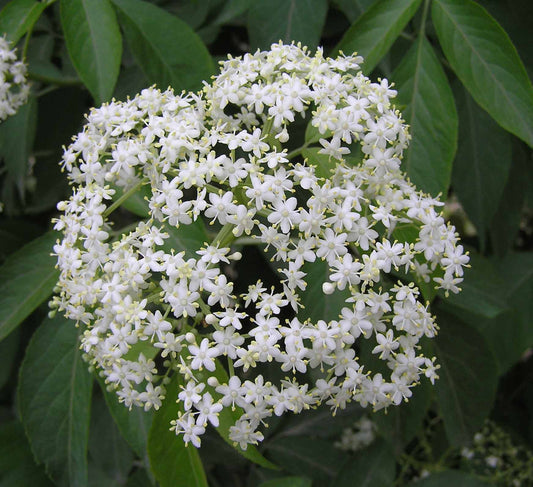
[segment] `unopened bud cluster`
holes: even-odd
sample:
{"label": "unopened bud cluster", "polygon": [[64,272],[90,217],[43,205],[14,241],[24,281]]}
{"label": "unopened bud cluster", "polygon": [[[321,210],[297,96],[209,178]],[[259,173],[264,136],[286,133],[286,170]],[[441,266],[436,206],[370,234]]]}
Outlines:
{"label": "unopened bud cluster", "polygon": [[[197,447],[208,423],[218,427],[220,413],[230,407],[241,414],[228,433],[242,448],[262,440],[261,429],[271,416],[297,412],[325,403],[334,411],[352,401],[379,409],[406,401],[423,375],[434,381],[438,365],[420,352],[419,339],[436,335],[436,325],[415,284],[399,282],[391,273],[434,283],[447,291],[456,292],[467,260],[453,227],[437,211],[440,202],[417,190],[400,170],[401,157],[409,142],[407,126],[391,102],[396,93],[384,79],[374,84],[359,70],[360,56],[343,56],[329,60],[319,49],[313,57],[301,46],[276,44],[270,50],[224,61],[219,75],[198,94],[146,89],[130,101],[110,103],[92,111],[84,128],[65,151],[63,161],[74,189],[71,199],[58,205],[62,213],[55,226],[64,235],[54,248],[60,269],[59,292],[52,304],[82,326],[81,346],[89,363],[98,368],[125,405],[158,408],[165,397],[167,379],[177,373],[181,386],[177,399],[182,411],[171,427]],[[270,289],[260,281],[239,284],[239,294],[224,266],[242,257],[232,246],[244,238],[265,248],[280,276],[280,286]],[[149,187],[149,216],[123,233],[114,230],[110,217],[113,196]],[[311,285],[319,296],[338,296],[340,304],[330,320],[303,320],[301,295]],[[198,249],[169,248],[171,231],[204,224],[217,234]],[[358,357],[362,340],[385,365],[386,374],[377,372]],[[258,371],[269,361],[281,369],[283,381],[271,382]],[[327,273],[310,281],[308,274],[320,261]],[[310,125],[306,139],[294,127],[307,121]],[[415,232],[413,242],[400,240],[404,228]]]}
{"label": "unopened bud cluster", "polygon": [[30,87],[27,81],[26,76],[27,69],[25,64],[17,59],[15,49],[12,49],[5,37],[0,37],[0,122],[15,114],[20,107],[27,101],[30,91]]}

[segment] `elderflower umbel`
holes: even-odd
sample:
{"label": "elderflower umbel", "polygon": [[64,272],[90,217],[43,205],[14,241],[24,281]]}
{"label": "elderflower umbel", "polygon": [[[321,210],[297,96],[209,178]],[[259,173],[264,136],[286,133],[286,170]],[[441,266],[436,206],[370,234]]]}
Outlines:
{"label": "elderflower umbel", "polygon": [[[127,102],[113,102],[92,110],[83,129],[64,152],[63,163],[73,187],[72,197],[58,206],[62,213],[54,227],[64,233],[54,248],[60,270],[59,291],[51,304],[81,325],[84,356],[98,370],[126,406],[159,407],[165,396],[168,376],[180,376],[179,402],[182,412],[172,423],[172,430],[197,447],[208,423],[217,426],[220,410],[231,407],[240,417],[230,429],[230,438],[243,448],[264,439],[260,430],[272,415],[297,413],[325,402],[334,412],[352,400],[376,410],[406,401],[423,374],[434,382],[438,365],[420,351],[419,339],[436,335],[437,327],[417,287],[397,281],[388,273],[422,275],[447,291],[456,292],[467,260],[453,227],[445,222],[437,209],[441,203],[416,189],[400,170],[400,161],[409,141],[407,126],[391,102],[396,93],[385,79],[374,83],[359,70],[360,56],[324,57],[320,48],[313,56],[302,46],[277,44],[269,50],[223,61],[220,73],[199,93],[176,94],[149,87]],[[243,236],[268,250],[281,277],[279,287],[269,288],[259,280],[239,294],[224,266],[242,257],[231,245]],[[147,217],[121,231],[114,230],[112,198],[132,194],[146,187]],[[301,295],[311,283],[325,294],[337,294],[340,304],[332,320],[303,319]],[[197,230],[205,225],[219,232],[198,249],[172,247],[172,233],[193,224]],[[388,373],[375,371],[357,355],[367,340],[376,359],[385,362]],[[274,384],[257,371],[268,362],[281,368],[283,380]],[[322,282],[309,282],[307,272],[321,261],[327,271]],[[300,119],[309,122],[308,135],[304,142],[292,126]],[[406,227],[417,236],[411,243],[401,238]],[[301,375],[315,368],[310,380]]]}
{"label": "elderflower umbel", "polygon": [[26,65],[22,62],[17,60],[16,50],[11,48],[5,37],[0,37],[0,122],[16,113],[19,107],[26,103],[30,91],[30,87],[26,78]]}

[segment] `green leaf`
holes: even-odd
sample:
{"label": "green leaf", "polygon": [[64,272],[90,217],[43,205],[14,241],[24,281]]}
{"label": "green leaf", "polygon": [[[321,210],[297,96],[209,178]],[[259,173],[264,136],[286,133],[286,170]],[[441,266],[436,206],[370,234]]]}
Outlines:
{"label": "green leaf", "polygon": [[207,49],[200,39],[187,24],[176,17],[157,7],[141,0],[112,0],[117,10],[118,16],[126,38],[134,57],[146,76],[150,84],[156,83],[162,90],[170,86],[176,90],[195,90],[201,87],[202,80],[208,80],[214,71],[214,65]]}
{"label": "green leaf", "polygon": [[176,374],[167,386],[166,397],[161,407],[155,412],[148,440],[148,453],[152,470],[161,487],[208,487],[204,470],[197,449],[190,444],[186,447],[182,437],[169,430],[171,420],[177,419],[180,411],[180,406],[176,401],[178,394],[178,379]]}
{"label": "green leaf", "polygon": [[457,487],[487,487],[494,484],[489,484],[465,472],[454,470],[447,470],[442,472],[432,473],[423,479],[419,479],[414,482],[409,484],[409,487],[448,487],[452,486]]}
{"label": "green leaf", "polygon": [[141,469],[135,471],[129,478],[124,487],[147,487],[154,484],[150,480],[145,470]]}
{"label": "green leaf", "polygon": [[0,342],[0,390],[4,387],[11,377],[11,372],[16,358],[19,351],[21,334],[20,334],[19,330],[15,330],[4,340]]}
{"label": "green leaf", "polygon": [[502,257],[512,249],[516,242],[522,219],[522,211],[526,198],[526,193],[528,181],[527,174],[531,172],[533,161],[530,150],[522,143],[515,139],[513,142],[513,159],[506,184],[501,197],[499,205],[492,220],[489,233],[492,246],[496,255]]}
{"label": "green leaf", "polygon": [[281,41],[285,43],[300,42],[311,49],[315,49],[319,42],[328,7],[328,0],[256,0],[250,7],[248,15],[248,31],[252,51],[258,48],[265,50],[270,48],[271,44]]}
{"label": "green leaf", "polygon": [[105,385],[102,380],[99,380],[108,409],[122,435],[137,455],[142,459],[146,456],[148,436],[151,426],[153,418],[153,411],[144,411],[144,409],[138,407],[134,407],[130,410],[123,404],[119,403],[117,395],[114,391],[107,391]]}
{"label": "green leaf", "polygon": [[[243,450],[229,438],[229,433],[230,429],[243,414],[243,410],[239,407],[235,407],[235,409],[223,408],[220,412],[218,417],[219,421],[219,425],[216,429],[221,437],[238,452],[244,457],[261,466],[275,470],[279,468],[276,465],[264,458],[254,445],[248,445],[247,450]],[[208,377],[216,377],[219,383],[228,383],[229,378],[227,373],[219,360],[215,360],[216,370],[212,372],[205,370],[199,371],[195,374],[198,381],[207,384]],[[220,398],[220,394],[213,387],[206,385],[205,391],[210,393],[214,399]]]}
{"label": "green leaf", "polygon": [[11,421],[0,424],[0,487],[7,487],[28,486],[35,487],[53,487],[52,483],[46,476],[42,468],[38,467],[35,463],[22,426],[19,421]]}
{"label": "green leaf", "polygon": [[498,374],[496,362],[483,337],[479,332],[459,319],[442,311],[437,314],[437,322],[440,327],[439,335],[433,340],[438,364],[440,364],[439,377],[435,384],[437,399],[447,436],[451,444],[455,446],[459,446],[470,443],[474,435],[480,429],[491,410],[496,390],[498,379]]}
{"label": "green leaf", "polygon": [[307,478],[303,477],[295,477],[284,477],[272,479],[261,483],[258,487],[312,487],[311,481]]}
{"label": "green leaf", "polygon": [[434,0],[432,8],[432,18],[443,51],[454,71],[479,105],[484,109],[503,127],[533,147],[533,88],[523,65],[509,37],[496,21],[478,4],[470,0]]}
{"label": "green leaf", "polygon": [[499,204],[508,178],[512,157],[512,147],[509,135],[500,128],[472,99],[465,90],[460,90],[458,101],[461,133],[456,160],[453,169],[453,188],[469,218],[478,230],[478,236],[483,249],[485,246],[486,234]]}
{"label": "green leaf", "polygon": [[96,395],[93,399],[91,415],[89,446],[89,483],[98,487],[104,484],[115,487],[121,486],[125,483],[132,468],[135,455],[121,435],[110,414],[104,400],[101,395]]}
{"label": "green leaf", "polygon": [[306,436],[291,436],[287,437],[277,438],[269,442],[266,447],[270,457],[288,472],[295,475],[299,475],[312,478],[317,484],[321,484],[331,481],[337,474],[349,456],[345,452],[334,449],[331,443],[327,441]]}
{"label": "green leaf", "polygon": [[337,8],[339,8],[345,15],[350,22],[353,22],[377,0],[333,0],[333,2]]}
{"label": "green leaf", "polygon": [[26,318],[38,306],[50,296],[57,281],[58,272],[55,268],[56,259],[50,255],[53,245],[59,235],[55,232],[48,232],[23,247],[18,251],[10,255],[0,269],[0,308],[2,312],[0,319],[0,340],[4,338]]}
{"label": "green leaf", "polygon": [[198,257],[196,253],[205,243],[209,241],[203,220],[200,218],[188,225],[180,225],[178,228],[170,226],[165,226],[164,231],[171,236],[165,240],[162,248],[167,252],[173,249],[176,253],[184,250],[187,258]]}
{"label": "green leaf", "polygon": [[425,37],[420,37],[408,52],[391,77],[396,83],[398,91],[398,102],[406,106],[402,113],[410,127],[411,141],[402,163],[402,168],[418,188],[435,195],[441,193],[446,196],[450,181],[453,161],[457,143],[458,120],[452,91],[440,63],[431,46]]}
{"label": "green leaf", "polygon": [[346,463],[335,480],[331,485],[338,487],[389,487],[394,484],[396,462],[392,453],[390,446],[382,440],[374,443],[366,449],[356,453],[355,458]]}
{"label": "green leaf", "polygon": [[356,52],[364,57],[363,70],[367,73],[371,72],[390,48],[419,7],[421,0],[378,0],[354,22],[334,49],[334,54],[340,51],[349,54]]}
{"label": "green leaf", "polygon": [[35,0],[12,0],[0,11],[0,32],[6,34],[7,38],[14,45],[31,29],[43,11],[48,5],[44,2],[39,2]]}
{"label": "green leaf", "polygon": [[316,167],[315,172],[317,176],[322,178],[327,179],[331,178],[333,172],[337,166],[337,161],[330,156],[326,154],[319,154],[318,152],[322,148],[314,147],[303,149],[302,154],[305,160],[307,158],[307,164]]}
{"label": "green leaf", "polygon": [[421,429],[432,399],[432,385],[426,380],[422,380],[413,390],[413,395],[409,400],[409,402],[405,402],[396,407],[391,407],[386,411],[381,411],[373,415],[372,419],[375,423],[386,441],[389,442],[396,456],[400,456],[405,448]]}
{"label": "green leaf", "polygon": [[87,486],[87,446],[88,442],[92,378],[87,369],[87,364],[82,361],[78,337],[79,331],[73,322],[58,315],[55,319],[46,319],[34,334],[30,342],[21,368],[18,389],[18,400],[21,419],[29,439],[34,456],[40,462],[44,463],[47,471],[58,486]]}
{"label": "green leaf", "polygon": [[[474,251],[470,249],[470,268],[467,268],[464,273],[464,280],[460,285],[462,291],[458,294],[450,294],[446,300],[452,305],[457,308],[483,317],[492,318],[497,316],[508,308],[508,304],[502,295],[502,291],[503,283],[494,267],[493,263]],[[438,294],[444,295],[441,289]]]}
{"label": "green leaf", "polygon": [[61,0],[61,22],[69,55],[78,74],[91,93],[97,104],[110,100],[118,77],[122,55],[122,40],[115,13],[109,0]]}
{"label": "green leaf", "polygon": [[247,11],[251,4],[253,0],[227,0],[224,4],[218,13],[212,24],[218,26],[222,25],[243,14]]}
{"label": "green leaf", "polygon": [[37,122],[37,105],[34,98],[31,96],[27,103],[19,109],[15,115],[8,118],[0,125],[0,154],[3,158],[9,179],[16,185],[20,197],[24,202],[25,196],[25,182],[28,172],[28,167],[30,155],[33,147]]}
{"label": "green leaf", "polygon": [[349,291],[347,288],[342,291],[336,290],[333,294],[325,295],[322,289],[322,284],[328,281],[329,273],[329,268],[327,262],[318,259],[313,263],[305,263],[302,270],[307,273],[306,279],[307,287],[304,291],[300,293],[301,303],[305,307],[298,312],[299,319],[303,320],[308,318],[315,322],[319,320],[328,320],[337,319],[344,304],[345,299],[349,296]]}

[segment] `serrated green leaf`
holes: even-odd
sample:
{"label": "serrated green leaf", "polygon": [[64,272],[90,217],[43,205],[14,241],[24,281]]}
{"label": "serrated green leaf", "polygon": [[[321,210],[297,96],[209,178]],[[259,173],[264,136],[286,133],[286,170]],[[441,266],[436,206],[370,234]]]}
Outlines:
{"label": "serrated green leaf", "polygon": [[[219,434],[224,440],[238,451],[242,456],[263,467],[271,469],[278,469],[278,467],[263,457],[254,445],[248,445],[247,449],[243,450],[235,444],[229,437],[229,433],[230,429],[243,414],[243,410],[239,407],[235,407],[235,409],[223,408],[220,412],[218,417],[219,421],[219,425],[216,429]],[[227,373],[219,360],[215,360],[216,368],[214,372],[205,370],[199,371],[195,374],[197,379],[201,382],[207,384],[208,377],[216,377],[219,383],[228,383],[229,378]],[[220,394],[211,386],[207,385],[205,391],[210,393],[214,399],[220,398]]]}
{"label": "serrated green leaf", "polygon": [[46,319],[34,334],[28,346],[20,374],[18,389],[18,400],[20,415],[34,455],[38,461],[44,463],[47,471],[57,485],[82,487],[87,485],[87,446],[88,442],[92,378],[87,369],[87,365],[82,360],[78,337],[79,331],[74,322],[59,316],[53,319]]}
{"label": "serrated green leaf", "polygon": [[317,259],[317,261],[310,263],[305,263],[302,270],[307,273],[306,279],[307,285],[306,290],[300,293],[301,303],[305,307],[298,312],[299,319],[303,320],[308,318],[315,322],[319,320],[327,320],[338,319],[342,307],[346,299],[349,295],[349,291],[347,288],[342,291],[336,290],[333,294],[325,295],[322,289],[322,284],[328,281],[329,273],[329,268],[327,262]]}
{"label": "serrated green leaf", "polygon": [[177,436],[174,432],[169,430],[171,421],[177,419],[180,411],[180,405],[176,401],[178,394],[178,378],[176,374],[166,388],[166,397],[161,407],[155,412],[148,440],[148,453],[152,470],[161,487],[208,487],[207,481],[200,457],[196,448],[190,444],[186,447],[182,437]]}
{"label": "serrated green leaf", "polygon": [[256,0],[250,7],[248,15],[248,31],[250,39],[251,49],[269,49],[271,44],[281,41],[288,43],[298,41],[313,50],[318,45],[325,20],[328,6],[327,0]]}
{"label": "serrated green leaf", "polygon": [[283,477],[269,480],[261,483],[258,487],[311,487],[312,485],[311,480],[307,478],[303,477]]}
{"label": "serrated green leaf", "polygon": [[24,202],[25,198],[25,182],[28,171],[29,158],[33,147],[37,122],[37,104],[34,98],[30,97],[27,103],[18,109],[16,114],[6,119],[0,126],[0,154],[4,162],[9,180],[16,185],[20,197]]}
{"label": "serrated green leaf", "polygon": [[7,38],[14,45],[31,29],[43,11],[48,5],[44,2],[39,2],[35,0],[11,0],[0,12],[0,32],[6,34]]}
{"label": "serrated green leaf", "polygon": [[356,52],[365,58],[362,68],[365,73],[370,73],[390,48],[419,7],[421,0],[378,0],[354,22],[334,49],[334,54],[340,51],[349,54]]}
{"label": "serrated green leaf", "polygon": [[432,18],[441,46],[448,61],[459,78],[479,105],[489,113],[500,125],[526,142],[533,147],[533,88],[525,69],[509,37],[496,21],[478,4],[470,0],[435,0],[432,5]]}
{"label": "serrated green leaf", "polygon": [[162,90],[170,86],[176,90],[195,90],[201,87],[202,80],[208,80],[214,71],[214,65],[207,49],[200,39],[187,24],[176,17],[157,7],[147,2],[139,0],[112,0],[117,10],[118,16],[126,38],[134,57],[146,76],[150,84],[156,83]]}
{"label": "serrated green leaf", "polygon": [[170,226],[165,226],[164,231],[171,236],[165,240],[162,248],[167,252],[173,250],[176,252],[185,251],[186,258],[199,257],[196,253],[209,239],[207,235],[203,220],[200,218],[188,225],[180,225],[178,228]]}
{"label": "serrated green leaf", "polygon": [[299,475],[311,478],[320,485],[330,481],[335,478],[348,456],[345,452],[334,449],[331,443],[327,441],[306,436],[292,436],[273,439],[269,441],[266,447],[270,457],[285,470],[290,473],[295,475]]}
{"label": "serrated green leaf", "polygon": [[347,462],[331,485],[337,487],[389,487],[394,483],[396,462],[390,446],[381,439],[367,448],[355,454],[355,458]]}
{"label": "serrated green leaf", "polygon": [[78,74],[91,93],[97,104],[110,100],[118,77],[122,55],[122,39],[114,10],[108,0],[61,0],[61,22],[69,55]]}
{"label": "serrated green leaf", "polygon": [[489,231],[492,247],[496,255],[503,257],[511,250],[516,242],[522,219],[522,211],[526,198],[526,193],[528,181],[527,174],[532,171],[533,163],[533,157],[526,145],[515,139],[512,148],[513,159],[504,190],[500,199],[500,203],[493,217]]}
{"label": "serrated green leaf", "polygon": [[447,470],[440,472],[432,473],[428,476],[422,479],[419,479],[415,482],[409,484],[409,487],[448,487],[452,486],[457,487],[487,487],[493,483],[487,483],[473,476],[468,473],[456,470]]}
{"label": "serrated green leaf", "polygon": [[316,175],[321,178],[327,179],[331,178],[333,172],[337,166],[337,161],[330,156],[326,154],[320,154],[319,152],[322,148],[312,147],[303,150],[302,155],[307,161],[307,165],[314,166]]}
{"label": "serrated green leaf", "polygon": [[102,486],[117,487],[124,485],[132,468],[135,455],[121,435],[110,414],[103,397],[96,394],[92,401],[89,443],[89,484],[98,487]]}
{"label": "serrated green leaf", "polygon": [[418,188],[435,195],[441,193],[446,196],[450,181],[453,161],[457,143],[458,120],[452,91],[440,63],[431,46],[425,37],[420,37],[408,52],[398,67],[391,76],[397,86],[399,103],[407,105],[402,114],[410,126],[411,142],[402,162],[402,168]]}
{"label": "serrated green leaf", "polygon": [[474,101],[465,90],[460,89],[458,100],[461,133],[456,160],[453,169],[453,188],[469,218],[478,230],[478,237],[484,249],[487,231],[498,207],[508,178],[512,157],[512,148],[510,136],[497,125]]}
{"label": "serrated green leaf", "polygon": [[47,477],[42,469],[36,465],[26,438],[24,433],[24,429],[19,421],[12,421],[0,423],[0,487],[15,487],[19,486],[24,487],[28,486],[35,487],[53,487],[52,483]]}
{"label": "serrated green leaf", "polygon": [[498,381],[498,372],[496,362],[483,337],[479,332],[459,319],[441,310],[437,316],[437,322],[440,327],[439,333],[433,341],[438,363],[441,367],[438,371],[439,377],[435,384],[435,388],[437,395],[437,401],[448,439],[452,445],[457,446],[465,445],[472,441],[473,435],[480,429],[491,410]]}
{"label": "serrated green leaf", "polygon": [[377,426],[383,437],[390,445],[393,449],[396,456],[400,456],[407,445],[416,435],[423,426],[424,419],[430,406],[432,397],[432,386],[427,380],[423,380],[413,390],[413,395],[408,402],[404,402],[398,406],[394,407],[390,407],[387,411],[381,411],[373,415],[372,419]]}
{"label": "serrated green leaf", "polygon": [[57,281],[58,272],[55,268],[56,259],[50,255],[54,244],[58,236],[57,232],[48,232],[23,247],[18,251],[10,255],[0,268],[0,308],[2,312],[0,319],[0,340],[4,338],[15,328],[38,306],[50,296]]}
{"label": "serrated green leaf", "polygon": [[103,380],[99,380],[100,385],[104,395],[104,398],[110,413],[122,435],[137,455],[142,459],[146,456],[148,436],[151,426],[153,418],[153,411],[144,411],[144,409],[138,407],[134,407],[130,410],[123,404],[119,403],[117,395],[114,391],[107,391]]}

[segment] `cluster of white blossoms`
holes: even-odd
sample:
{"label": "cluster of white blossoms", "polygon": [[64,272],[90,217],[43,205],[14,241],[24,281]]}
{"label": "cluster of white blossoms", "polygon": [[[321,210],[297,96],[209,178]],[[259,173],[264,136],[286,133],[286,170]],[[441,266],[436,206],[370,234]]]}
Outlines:
{"label": "cluster of white blossoms", "polygon": [[[467,261],[455,231],[435,209],[442,203],[417,190],[400,170],[401,157],[409,142],[408,128],[391,102],[396,93],[384,79],[374,84],[359,70],[360,56],[324,57],[320,49],[312,56],[301,46],[276,44],[270,50],[223,61],[220,73],[198,94],[146,89],[127,102],[112,102],[90,112],[83,130],[65,151],[63,161],[74,189],[71,199],[58,204],[62,214],[54,225],[64,236],[54,247],[60,271],[58,293],[52,304],[82,327],[81,345],[87,360],[98,370],[126,406],[160,407],[170,377],[176,373],[181,385],[177,399],[182,409],[171,428],[197,447],[208,424],[219,426],[219,415],[232,408],[239,416],[228,436],[243,448],[263,440],[261,429],[272,415],[298,412],[325,403],[334,411],[352,401],[378,409],[406,401],[423,375],[434,381],[438,365],[420,352],[419,339],[434,336],[437,327],[416,286],[398,281],[398,276],[414,276],[456,293]],[[280,277],[279,287],[268,288],[260,281],[238,284],[247,291],[237,294],[226,265],[241,258],[239,241],[252,242],[266,249]],[[123,199],[141,189],[148,189],[147,217],[121,231],[111,217]],[[338,297],[341,304],[331,320],[302,318],[302,292],[312,285],[317,299]],[[198,248],[172,248],[172,232],[204,224],[216,232]],[[363,340],[383,368],[379,373],[358,357]],[[283,380],[271,382],[259,372],[269,362],[281,368]],[[305,279],[319,262],[327,271],[320,282]],[[397,240],[405,227],[415,231],[413,242]],[[310,125],[304,141],[297,119]]]}
{"label": "cluster of white blossoms", "polygon": [[367,447],[372,444],[376,437],[376,426],[368,417],[362,416],[359,420],[354,423],[352,427],[346,428],[343,430],[339,441],[335,442],[334,446],[344,451],[355,452]]}
{"label": "cluster of white blossoms", "polygon": [[27,101],[30,91],[30,86],[27,81],[26,77],[27,71],[26,66],[23,62],[18,61],[15,49],[11,49],[9,42],[4,37],[0,37],[0,122],[15,114],[20,107]]}

